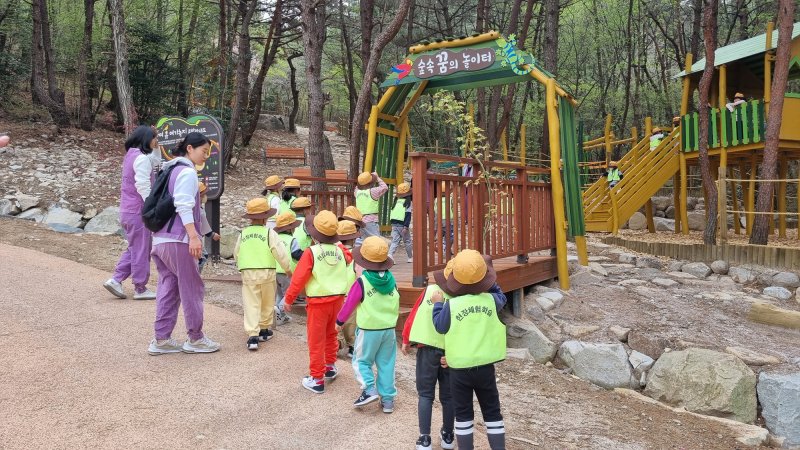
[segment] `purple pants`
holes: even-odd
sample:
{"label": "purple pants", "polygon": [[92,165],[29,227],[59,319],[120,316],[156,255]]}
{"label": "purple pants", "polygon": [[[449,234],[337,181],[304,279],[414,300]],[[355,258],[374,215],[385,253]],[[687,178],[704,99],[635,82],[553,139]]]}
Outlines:
{"label": "purple pants", "polygon": [[189,245],[185,243],[167,242],[154,246],[152,255],[159,274],[156,302],[156,316],[154,324],[155,338],[161,340],[170,338],[177,321],[179,306],[183,306],[184,318],[189,338],[193,341],[202,338],[204,284],[200,276],[197,261],[189,252]]}
{"label": "purple pants", "polygon": [[150,256],[152,244],[152,236],[150,231],[145,227],[139,214],[133,213],[121,213],[120,218],[128,243],[128,247],[121,255],[114,272],[113,279],[121,283],[129,277],[131,277],[136,293],[144,292],[150,276]]}

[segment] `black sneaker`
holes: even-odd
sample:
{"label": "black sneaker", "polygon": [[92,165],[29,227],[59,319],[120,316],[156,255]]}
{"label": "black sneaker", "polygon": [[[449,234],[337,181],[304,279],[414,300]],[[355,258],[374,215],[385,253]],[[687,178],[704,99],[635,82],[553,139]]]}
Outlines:
{"label": "black sneaker", "polygon": [[430,436],[428,435],[420,435],[417,441],[416,442],[416,450],[431,450],[432,448],[432,441]]}
{"label": "black sneaker", "polygon": [[255,336],[252,336],[248,338],[247,345],[248,350],[249,350],[253,351],[258,350],[259,342],[259,337]]}
{"label": "black sneaker", "polygon": [[328,382],[334,380],[338,375],[338,371],[335,366],[327,366],[326,369],[324,376],[325,381]]}
{"label": "black sneaker", "polygon": [[354,347],[352,346],[348,346],[348,350],[347,355],[348,358],[352,359],[354,355]]}
{"label": "black sneaker", "polygon": [[440,432],[441,440],[441,447],[447,450],[451,450],[455,448],[455,437],[453,431],[447,432],[442,428]]}
{"label": "black sneaker", "polygon": [[258,339],[263,342],[270,340],[273,336],[273,332],[271,330],[267,329],[262,329],[259,334]]}
{"label": "black sneaker", "polygon": [[379,395],[376,393],[369,394],[367,391],[362,391],[361,395],[358,397],[354,403],[354,406],[360,407],[366,405],[379,399]]}

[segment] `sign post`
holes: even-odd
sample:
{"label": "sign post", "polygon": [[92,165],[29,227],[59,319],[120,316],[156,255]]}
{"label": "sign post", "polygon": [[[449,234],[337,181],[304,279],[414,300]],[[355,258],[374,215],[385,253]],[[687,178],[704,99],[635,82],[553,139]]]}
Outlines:
{"label": "sign post", "polygon": [[[219,234],[220,226],[220,198],[224,190],[224,176],[222,151],[224,144],[224,136],[223,129],[219,122],[212,116],[200,114],[185,118],[174,116],[166,116],[159,119],[156,125],[160,150],[162,158],[167,161],[173,159],[172,150],[177,147],[187,134],[191,132],[199,132],[206,136],[211,142],[206,161],[202,166],[195,166],[199,178],[207,187],[207,198],[206,213],[212,229]],[[220,252],[219,242],[211,240],[211,256],[218,260]]]}

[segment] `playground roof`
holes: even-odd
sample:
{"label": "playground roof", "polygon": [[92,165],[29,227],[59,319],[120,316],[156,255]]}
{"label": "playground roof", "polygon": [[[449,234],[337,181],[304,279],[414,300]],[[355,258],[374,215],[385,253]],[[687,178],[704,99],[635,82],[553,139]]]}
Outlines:
{"label": "playground roof", "polygon": [[[722,47],[716,49],[714,61],[715,67],[733,62],[747,59],[752,57],[761,56],[765,53],[766,41],[766,32],[762,34]],[[705,64],[705,58],[703,58],[693,64],[688,74],[684,70],[674,77],[682,77],[703,71]],[[792,36],[792,40],[796,39],[800,34],[800,22],[793,24]],[[772,49],[776,48],[778,39],[778,30],[774,30],[772,37]]]}

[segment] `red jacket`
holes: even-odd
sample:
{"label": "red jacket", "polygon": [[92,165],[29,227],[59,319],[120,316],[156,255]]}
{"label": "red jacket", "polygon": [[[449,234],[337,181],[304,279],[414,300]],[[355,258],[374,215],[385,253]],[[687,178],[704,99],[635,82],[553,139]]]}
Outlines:
{"label": "red jacket", "polygon": [[[402,344],[407,345],[410,343],[409,338],[412,325],[419,307],[425,295],[425,291],[424,289],[416,301],[414,306],[406,319],[402,333]],[[415,344],[419,347],[423,346],[423,344]]]}
{"label": "red jacket", "polygon": [[[290,285],[285,295],[285,303],[289,305],[293,304],[300,293],[305,287],[312,275],[314,260],[310,248],[305,250],[294,271],[292,276]],[[333,296],[308,298],[308,303],[313,303],[318,304],[331,302],[343,298],[345,294]],[[342,246],[338,246],[344,253],[346,264],[350,264],[353,258],[351,252]]]}

